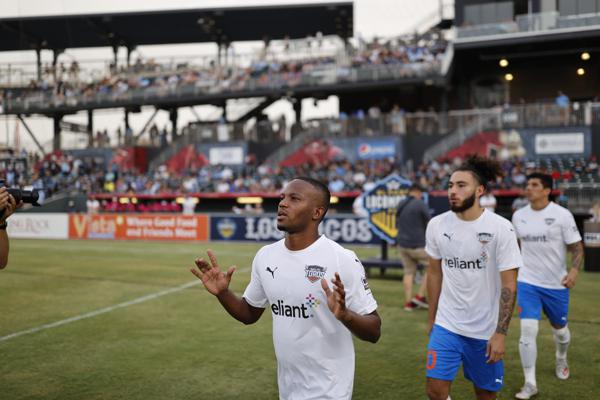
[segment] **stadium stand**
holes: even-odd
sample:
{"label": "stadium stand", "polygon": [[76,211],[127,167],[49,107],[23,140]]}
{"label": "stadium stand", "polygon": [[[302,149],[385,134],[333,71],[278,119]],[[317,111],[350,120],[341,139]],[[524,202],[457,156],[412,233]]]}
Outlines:
{"label": "stadium stand", "polygon": [[[595,84],[582,85],[580,77],[571,77],[559,86],[541,86],[527,75],[527,62],[544,63],[550,55],[561,58],[564,66],[575,65],[561,50],[573,39],[567,30],[576,25],[588,29],[589,42],[579,45],[592,48],[598,28],[594,18],[572,15],[538,13],[539,3],[525,19],[516,8],[509,12],[512,22],[501,21],[491,24],[481,19],[485,9],[457,0],[455,8],[456,39],[441,24],[411,35],[351,41],[352,31],[321,23],[319,34],[310,37],[312,26],[292,34],[284,24],[274,27],[261,54],[233,55],[228,52],[228,41],[212,36],[201,40],[218,43],[217,57],[166,62],[140,57],[129,63],[133,46],[129,46],[127,63],[118,65],[116,60],[105,60],[106,70],[93,71],[77,60],[58,62],[59,48],[53,63],[38,67],[37,76],[0,89],[0,106],[6,114],[42,113],[55,119],[54,153],[27,163],[27,171],[8,166],[5,175],[14,184],[43,188],[47,197],[63,193],[157,196],[177,196],[184,193],[247,194],[276,192],[291,176],[304,173],[326,181],[335,192],[357,194],[363,187],[394,170],[432,190],[444,190],[450,168],[468,153],[485,154],[502,159],[506,177],[496,183],[495,190],[515,190],[524,183],[524,175],[535,169],[551,172],[563,185],[592,184],[599,180],[595,158],[598,151],[598,91]],[[141,132],[133,132],[127,124],[112,132],[94,131],[90,123],[82,128],[89,136],[87,152],[63,150],[59,144],[64,115],[86,109],[90,119],[94,109],[122,107],[126,115],[145,104],[170,111],[172,127],[159,127],[150,120]],[[339,117],[286,124],[285,120],[269,121],[262,111],[280,97],[292,99],[298,122],[303,98],[324,98],[324,94],[340,97]],[[198,104],[220,104],[245,97],[259,99],[234,119],[224,112],[220,120],[193,123],[177,131],[177,107]],[[334,11],[344,21],[351,21],[351,9],[343,4],[333,10],[316,6],[301,9],[318,17]],[[537,55],[527,47],[536,40],[533,33],[543,33],[547,39]],[[572,153],[555,150],[560,139],[580,143]],[[45,23],[55,26],[97,16],[53,18]],[[152,13],[115,14],[134,23],[137,19],[154,18]],[[237,40],[265,39],[259,31],[237,33]],[[161,43],[163,39],[136,33],[133,40],[142,43]],[[284,22],[293,10],[275,7],[268,9]],[[507,44],[504,33],[525,35],[513,44]],[[174,10],[172,25],[191,17]],[[498,5],[494,19],[506,19],[504,5]],[[183,32],[172,43],[190,41],[189,32]],[[231,9],[222,18],[232,18],[243,9]],[[35,29],[43,36],[53,29],[41,25]],[[84,46],[101,45],[92,36]],[[519,77],[512,82],[504,72]],[[504,59],[509,69],[497,64]],[[222,157],[235,157],[235,163]],[[127,210],[140,210],[129,204]],[[23,22],[33,25],[35,18]]]}

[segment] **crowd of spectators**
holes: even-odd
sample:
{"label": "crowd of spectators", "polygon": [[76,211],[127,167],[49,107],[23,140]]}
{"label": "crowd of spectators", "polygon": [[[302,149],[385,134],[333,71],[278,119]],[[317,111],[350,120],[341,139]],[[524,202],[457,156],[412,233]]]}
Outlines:
{"label": "crowd of spectators", "polygon": [[104,76],[99,79],[90,77],[82,78],[82,70],[77,61],[72,61],[69,67],[62,63],[55,67],[46,65],[40,81],[32,80],[28,87],[0,93],[0,108],[5,101],[7,109],[14,100],[26,100],[30,102],[50,101],[55,105],[71,105],[100,98],[116,101],[126,99],[133,94],[142,91],[144,96],[164,96],[190,89],[208,93],[245,90],[263,87],[291,87],[302,83],[311,84],[328,83],[355,79],[350,70],[378,66],[391,66],[398,70],[398,77],[413,76],[434,71],[438,67],[446,45],[440,33],[425,39],[395,39],[387,41],[375,40],[369,43],[363,43],[357,47],[347,46],[343,53],[329,56],[307,56],[303,58],[265,57],[253,60],[245,65],[223,64],[212,61],[206,65],[200,66],[185,62],[176,64],[162,65],[151,59],[145,61],[140,58],[131,66],[119,68],[111,63]]}
{"label": "crowd of spectators", "polygon": [[[40,190],[42,199],[58,193],[108,194],[165,195],[183,195],[197,193],[276,193],[294,176],[309,176],[327,183],[331,191],[336,193],[361,191],[394,171],[430,190],[445,190],[451,173],[461,163],[460,159],[424,163],[413,168],[398,164],[394,159],[364,160],[353,163],[345,160],[333,161],[315,161],[299,166],[282,168],[259,165],[253,162],[237,167],[220,165],[203,167],[178,173],[171,172],[163,165],[153,171],[142,173],[132,170],[122,171],[114,164],[107,167],[105,162],[92,158],[78,158],[66,153],[37,161],[35,156],[31,155],[30,166],[35,166],[32,173],[27,174],[10,165],[3,172],[1,179],[6,179],[8,186],[31,187]],[[580,159],[556,160],[536,160],[514,159],[501,162],[505,176],[491,185],[492,190],[503,189],[513,190],[523,188],[526,183],[526,175],[534,171],[544,171],[552,174],[557,182],[581,180],[600,181],[600,175],[596,157],[592,156],[589,160]],[[177,205],[165,202],[159,210]],[[125,204],[114,207],[135,207]]]}

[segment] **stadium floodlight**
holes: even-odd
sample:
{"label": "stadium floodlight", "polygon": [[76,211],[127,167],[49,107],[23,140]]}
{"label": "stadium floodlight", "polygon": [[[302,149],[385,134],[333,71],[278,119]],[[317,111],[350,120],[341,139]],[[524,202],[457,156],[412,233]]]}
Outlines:
{"label": "stadium floodlight", "polygon": [[514,78],[513,74],[509,73],[507,73],[506,75],[505,73],[504,79],[509,82],[513,80]]}
{"label": "stadium floodlight", "polygon": [[262,204],[263,200],[263,198],[261,197],[238,197],[237,202],[240,204]]}
{"label": "stadium floodlight", "polygon": [[[176,203],[179,204],[183,204],[186,200],[186,198],[182,196],[176,198]],[[191,199],[192,203],[197,204],[199,203],[199,199],[196,197],[194,197]]]}
{"label": "stadium floodlight", "polygon": [[583,68],[578,68],[577,71],[577,75],[582,76],[585,74],[585,69]]}
{"label": "stadium floodlight", "polygon": [[509,64],[508,60],[504,58],[499,61],[499,66],[504,68],[508,66]]}
{"label": "stadium floodlight", "polygon": [[591,57],[589,53],[588,52],[585,52],[581,53],[581,59],[585,61],[589,60]]}

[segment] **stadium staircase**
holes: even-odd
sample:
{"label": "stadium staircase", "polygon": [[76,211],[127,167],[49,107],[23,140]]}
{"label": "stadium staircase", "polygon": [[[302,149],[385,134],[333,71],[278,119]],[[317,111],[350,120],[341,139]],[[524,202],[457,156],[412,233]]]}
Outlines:
{"label": "stadium staircase", "polygon": [[273,167],[277,166],[308,143],[316,139],[323,138],[323,133],[316,129],[310,129],[300,133],[296,136],[287,144],[281,147],[266,158],[264,164],[269,165]]}
{"label": "stadium staircase", "polygon": [[465,123],[455,129],[444,138],[433,145],[424,152],[423,161],[430,162],[442,156],[451,150],[459,147],[469,139],[480,132],[488,130],[501,130],[501,110],[487,110],[479,112],[473,120]]}
{"label": "stadium staircase", "polygon": [[502,145],[499,139],[499,131],[489,131],[487,132],[480,132],[471,137],[458,147],[451,150],[443,155],[443,158],[448,159],[453,159],[457,157],[463,158],[470,154],[490,155],[489,154],[490,147],[501,147]]}

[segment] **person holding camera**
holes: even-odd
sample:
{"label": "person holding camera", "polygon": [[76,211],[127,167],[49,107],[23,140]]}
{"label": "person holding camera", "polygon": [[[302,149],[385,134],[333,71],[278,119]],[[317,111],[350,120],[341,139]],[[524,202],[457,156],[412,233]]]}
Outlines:
{"label": "person holding camera", "polygon": [[6,231],[7,225],[7,220],[15,211],[17,209],[21,207],[23,203],[22,201],[17,204],[15,198],[9,193],[7,188],[3,187],[0,190],[0,269],[4,269],[7,265],[8,261],[9,247],[9,239]]}

